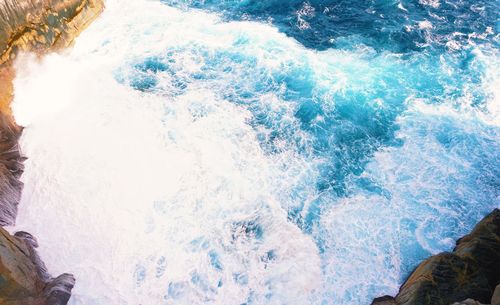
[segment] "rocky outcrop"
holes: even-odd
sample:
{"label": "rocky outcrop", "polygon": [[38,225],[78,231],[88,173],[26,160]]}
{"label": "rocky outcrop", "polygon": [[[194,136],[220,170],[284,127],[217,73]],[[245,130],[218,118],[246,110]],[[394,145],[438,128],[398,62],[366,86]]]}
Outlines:
{"label": "rocky outcrop", "polygon": [[478,223],[471,233],[458,240],[452,253],[443,253],[430,257],[419,265],[401,287],[398,295],[394,298],[387,296],[375,299],[372,304],[381,305],[448,305],[458,301],[464,304],[476,302],[484,304],[490,304],[496,286],[500,284],[500,210],[496,209]]}
{"label": "rocky outcrop", "polygon": [[[18,143],[22,130],[14,121],[10,109],[10,103],[13,97],[13,88],[12,81],[15,75],[12,65],[12,61],[20,51],[28,51],[41,55],[70,45],[75,37],[93,21],[104,8],[103,0],[0,0],[0,225],[14,225],[23,184],[19,179],[23,171],[24,158],[19,149]],[[56,278],[51,278],[35,250],[37,242],[29,233],[19,232],[12,236],[0,226],[0,304],[5,305],[62,305],[68,302],[74,282],[73,276],[64,274]]]}
{"label": "rocky outcrop", "polygon": [[398,304],[437,304],[447,305],[451,303],[469,298],[475,299],[485,303],[489,302],[491,297],[492,291],[484,274],[477,264],[470,260],[464,259],[455,254],[449,253],[443,253],[432,257],[423,262],[413,273],[402,287],[396,298]]}
{"label": "rocky outcrop", "polygon": [[23,50],[33,52],[42,52],[68,46],[79,33],[97,17],[103,8],[103,2],[99,0],[3,0],[0,4],[0,64],[4,63],[12,59],[16,55],[19,50]]}
{"label": "rocky outcrop", "polygon": [[74,278],[68,274],[64,274],[56,278],[51,278],[35,250],[38,245],[36,241],[29,233],[23,232],[19,232],[12,236],[2,228],[0,228],[0,304],[11,305],[31,304],[42,305],[59,305],[66,304],[69,299],[71,291],[74,285]]}
{"label": "rocky outcrop", "polygon": [[468,235],[458,240],[455,248],[453,252],[458,256],[465,260],[470,261],[478,265],[481,272],[486,278],[489,284],[489,288],[493,290],[500,282],[500,209],[495,209],[494,211],[477,224],[473,231]]}

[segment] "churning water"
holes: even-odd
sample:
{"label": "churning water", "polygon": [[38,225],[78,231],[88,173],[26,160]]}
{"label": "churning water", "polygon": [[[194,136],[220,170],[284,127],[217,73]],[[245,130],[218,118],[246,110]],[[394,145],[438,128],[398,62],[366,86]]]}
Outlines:
{"label": "churning water", "polygon": [[28,230],[39,239],[41,256],[52,273],[72,272],[78,280],[70,303],[76,305],[246,304],[308,304],[365,305],[378,295],[394,294],[411,269],[429,255],[454,248],[454,240],[469,231],[480,218],[500,204],[500,134],[498,1],[401,0],[325,1],[231,0],[183,1],[109,0],[104,15],[79,37],[73,49],[38,61],[26,56],[17,62],[14,110],[18,123],[26,127],[22,140],[22,151],[29,157],[23,179],[25,186],[16,229]]}

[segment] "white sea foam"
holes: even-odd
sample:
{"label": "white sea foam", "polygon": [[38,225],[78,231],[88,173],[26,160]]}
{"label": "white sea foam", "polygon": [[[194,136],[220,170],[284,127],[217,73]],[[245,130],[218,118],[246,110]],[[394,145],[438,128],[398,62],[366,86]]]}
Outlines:
{"label": "white sea foam", "polygon": [[[40,252],[52,273],[71,272],[78,278],[71,304],[158,304],[243,303],[251,299],[256,302],[308,304],[315,289],[321,286],[321,274],[318,250],[312,239],[287,220],[287,213],[280,204],[280,193],[286,193],[287,181],[294,181],[306,167],[293,151],[266,158],[261,150],[253,129],[246,122],[250,114],[243,108],[217,98],[213,91],[194,87],[176,98],[140,93],[116,82],[113,71],[124,61],[144,52],[153,52],[188,36],[194,39],[199,36],[208,43],[204,32],[217,31],[217,17],[200,13],[188,14],[153,3],[132,4],[122,10],[111,2],[105,15],[81,37],[72,51],[65,55],[50,55],[40,62],[27,58],[19,61],[14,110],[18,122],[26,126],[22,142],[23,151],[29,158],[23,178],[26,185],[16,228],[34,232],[40,241]],[[215,38],[210,34],[210,43],[225,45],[231,36]],[[170,24],[177,22],[187,26],[181,34]],[[148,14],[129,14],[144,9]],[[252,25],[248,24],[241,30],[250,30]]]}
{"label": "white sea foam", "polygon": [[441,4],[439,0],[419,0],[419,3],[423,5],[429,6],[435,8],[439,8],[440,4]]}
{"label": "white sea foam", "polygon": [[430,21],[426,20],[422,21],[421,20],[418,24],[419,28],[422,29],[432,29],[433,27],[432,23]]}
{"label": "white sea foam", "polygon": [[[352,52],[331,50],[320,52],[308,50],[269,25],[250,22],[221,22],[217,16],[194,10],[177,10],[155,2],[109,0],[103,16],[79,37],[74,48],[62,54],[53,54],[38,62],[27,55],[18,61],[15,88],[14,112],[18,122],[26,127],[21,144],[28,158],[24,175],[25,189],[19,211],[17,228],[29,231],[39,239],[41,256],[52,273],[73,272],[77,280],[71,304],[93,305],[126,304],[320,304],[325,301],[339,305],[365,304],[371,296],[396,292],[405,271],[400,268],[407,256],[403,240],[414,241],[422,255],[448,248],[451,239],[431,234],[432,212],[456,216],[456,207],[448,208],[439,204],[450,194],[448,174],[470,179],[465,173],[452,171],[463,166],[458,152],[448,153],[435,141],[423,141],[415,118],[428,109],[430,119],[420,122],[429,130],[439,125],[441,115],[448,115],[449,104],[434,108],[415,100],[409,100],[410,110],[399,122],[403,127],[398,137],[408,140],[402,147],[394,147],[377,152],[364,175],[384,189],[376,195],[361,192],[340,200],[316,191],[317,164],[325,161],[313,155],[309,137],[295,117],[296,104],[283,100],[279,92],[263,94],[256,99],[270,115],[282,116],[281,122],[295,128],[293,136],[303,142],[306,152],[301,154],[287,141],[277,140],[274,154],[265,154],[256,134],[270,132],[261,126],[250,126],[252,114],[248,108],[225,100],[219,92],[230,92],[232,84],[244,78],[251,89],[253,77],[244,65],[227,61],[234,73],[221,74],[216,82],[193,78],[219,51],[251,58],[267,73],[305,67],[312,70],[317,86],[314,96],[322,99],[325,111],[337,107],[330,95],[370,91],[386,79],[378,76],[402,61],[397,54],[384,54],[370,61],[374,51],[366,47]],[[173,49],[175,75],[162,71],[155,76],[158,82],[155,92],[142,92],[129,86],[134,64],[147,57],[160,56]],[[287,219],[289,210],[303,205],[302,217],[317,200],[325,201],[317,224],[308,235]],[[473,198],[480,190],[460,188],[466,198]],[[405,231],[402,226],[413,217],[418,228]],[[175,77],[188,79],[182,91],[175,87]],[[383,99],[374,99],[378,108],[388,107]],[[250,41],[243,47],[234,47],[242,40]],[[420,199],[428,204],[423,207],[414,204]],[[481,122],[470,119],[470,129]],[[317,116],[312,121],[321,122],[325,117]],[[416,231],[417,237],[402,234]],[[426,160],[430,163],[423,167],[420,160]]]}

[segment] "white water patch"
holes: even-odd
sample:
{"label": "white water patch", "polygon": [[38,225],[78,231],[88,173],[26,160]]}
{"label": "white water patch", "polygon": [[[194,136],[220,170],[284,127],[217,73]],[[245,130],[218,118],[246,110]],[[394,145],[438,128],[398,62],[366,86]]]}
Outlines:
{"label": "white water patch", "polygon": [[[359,194],[348,198],[345,198],[325,210],[321,218],[321,230],[316,234],[324,237],[324,264],[326,285],[330,288],[324,293],[328,296],[324,299],[344,300],[342,304],[368,304],[370,300],[363,300],[359,296],[368,295],[375,295],[379,296],[383,294],[396,295],[399,287],[402,261],[400,250],[401,237],[399,227],[400,212],[392,207],[390,200],[382,196],[367,196]],[[345,277],[344,274],[357,274],[352,277]]]}
{"label": "white water patch", "polygon": [[[193,92],[174,101],[169,110],[175,112],[164,122],[155,114],[162,113],[154,103],[163,103],[148,96],[142,96],[90,71],[75,71],[68,59],[52,56],[40,68],[57,67],[60,77],[51,79],[52,84],[47,84],[42,75],[38,78],[32,74],[20,75],[16,85],[24,93],[17,96],[17,103],[27,106],[33,102],[52,101],[58,106],[67,101],[66,111],[51,111],[50,115],[37,115],[27,127],[22,141],[23,151],[31,158],[26,162],[25,191],[19,215],[18,228],[34,232],[42,245],[40,251],[50,270],[55,273],[72,271],[78,279],[73,298],[74,304],[134,304],[148,300],[152,305],[160,302],[192,304],[212,301],[219,304],[244,302],[252,292],[256,301],[271,293],[270,300],[304,299],[319,284],[320,274],[317,250],[312,240],[286,220],[287,215],[274,198],[275,165],[263,156],[252,130],[245,123],[245,111],[210,96],[210,92]],[[210,110],[203,118],[195,119],[187,109],[201,99]],[[63,77],[69,73],[76,73],[80,81],[87,80],[84,87]],[[71,98],[56,93],[60,85],[70,89],[76,94]],[[246,227],[261,226],[263,237],[259,241]],[[35,91],[38,82],[45,83],[43,91]],[[30,71],[37,71],[37,67],[32,65]],[[235,281],[240,275],[244,280]]]}
{"label": "white water patch", "polygon": [[[498,130],[495,125],[488,125],[489,121],[485,119],[483,113],[472,111],[468,113],[460,112],[448,105],[432,106],[420,101],[413,101],[407,112],[398,119],[401,129],[397,136],[405,142],[401,147],[386,148],[375,153],[374,159],[369,163],[363,176],[368,177],[384,189],[385,197],[382,201],[391,203],[387,206],[396,213],[389,218],[398,219],[397,227],[410,220],[416,228],[414,233],[416,241],[415,248],[409,247],[406,251],[418,252],[418,247],[432,254],[452,250],[455,245],[455,240],[449,236],[461,236],[467,233],[472,223],[476,223],[493,208],[500,207],[499,192],[490,186],[497,184],[497,160],[499,155]],[[399,236],[399,240],[408,242],[413,238],[409,236]],[[369,200],[380,201],[378,197]],[[409,257],[411,253],[401,255]]]}
{"label": "white water patch", "polygon": [[432,29],[433,27],[432,23],[429,21],[427,20],[422,21],[418,22],[418,25],[419,29]]}
{"label": "white water patch", "polygon": [[487,63],[488,67],[482,82],[483,89],[489,96],[490,102],[486,104],[487,113],[481,118],[490,125],[500,126],[500,52],[495,48],[491,47],[486,49],[475,49],[475,53],[482,62]]}
{"label": "white water patch", "polygon": [[438,0],[419,0],[419,3],[423,5],[429,6],[433,8],[439,8],[440,4],[440,1]]}
{"label": "white water patch", "polygon": [[[74,49],[63,55],[50,55],[40,62],[25,58],[19,61],[14,110],[18,122],[26,127],[21,143],[23,151],[29,157],[23,179],[25,186],[16,229],[29,231],[39,238],[41,256],[52,273],[72,272],[77,280],[70,303],[90,305],[113,304],[239,304],[247,302],[257,304],[310,304],[322,282],[321,267],[318,250],[312,239],[287,220],[287,212],[281,206],[281,196],[308,168],[292,150],[268,157],[262,152],[253,130],[247,123],[249,113],[243,108],[217,98],[213,91],[194,86],[176,98],[138,92],[116,82],[114,72],[125,61],[145,52],[153,53],[188,36],[194,39],[218,27],[215,16],[199,13],[188,14],[153,3],[139,2],[125,6],[110,2],[104,15],[78,41]],[[224,46],[231,37],[221,37],[210,41]]]}

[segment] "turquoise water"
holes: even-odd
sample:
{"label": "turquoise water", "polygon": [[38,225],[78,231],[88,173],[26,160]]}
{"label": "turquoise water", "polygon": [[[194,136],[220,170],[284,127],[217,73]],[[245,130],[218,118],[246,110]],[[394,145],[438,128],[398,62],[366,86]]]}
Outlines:
{"label": "turquoise water", "polygon": [[[497,116],[492,126],[477,117],[491,115],[488,104],[498,107],[497,98],[485,85],[491,73],[498,73],[498,1],[463,1],[458,3],[430,1],[174,1],[162,2],[186,10],[194,8],[220,13],[224,20],[252,20],[269,24],[315,52],[314,57],[292,54],[278,41],[268,40],[256,46],[253,37],[242,34],[234,38],[231,45],[216,49],[199,44],[187,44],[165,49],[162,53],[137,59],[126,74],[118,72],[117,77],[139,91],[181,96],[194,82],[215,89],[220,98],[242,106],[251,112],[248,122],[256,131],[262,149],[268,154],[277,154],[284,150],[293,150],[310,162],[315,175],[297,183],[282,204],[288,213],[288,219],[306,233],[312,235],[321,254],[327,279],[335,285],[336,266],[328,259],[349,248],[349,241],[340,241],[329,232],[332,226],[340,226],[350,236],[374,234],[381,251],[389,258],[392,250],[385,249],[396,243],[401,259],[392,267],[399,270],[400,282],[423,259],[437,252],[452,249],[454,240],[464,234],[484,215],[499,204],[500,188],[500,138]],[[352,303],[361,296],[355,286],[339,295],[332,293],[325,300],[339,298]],[[189,72],[177,58],[188,55],[200,65],[200,70]],[[363,201],[365,206],[335,217],[336,205],[356,205],[358,200]],[[372,221],[378,223],[377,217],[391,223],[392,232],[373,232]],[[365,283],[370,298],[378,295],[381,283]],[[170,90],[162,89],[159,74],[172,77]],[[274,58],[280,63],[270,68],[261,62],[261,56]],[[265,97],[271,95],[279,99],[279,104],[271,107]],[[314,185],[314,199],[310,198],[310,185]]]}
{"label": "turquoise water", "polygon": [[[107,120],[81,124],[106,129],[115,122],[135,120],[146,109],[152,109],[155,134],[159,133],[166,146],[151,158],[156,164],[144,173],[144,192],[163,190],[152,186],[164,180],[175,186],[154,200],[138,199],[129,203],[126,186],[116,192],[120,205],[137,207],[139,200],[146,216],[144,235],[138,238],[154,242],[126,257],[132,267],[121,276],[133,282],[134,290],[147,304],[369,304],[374,297],[395,292],[416,265],[432,254],[453,249],[455,240],[469,231],[485,215],[500,204],[500,138],[498,1],[280,1],[192,1],[166,0],[152,4],[113,5],[76,45],[75,65],[90,61],[91,76],[109,73],[117,84],[95,87],[107,94],[82,112],[81,123],[100,115]],[[117,304],[133,304],[124,287],[119,302],[106,291],[98,292],[82,272],[82,286],[76,296],[96,295],[91,304],[97,304],[101,292]],[[150,141],[124,123],[116,124],[115,138],[134,135],[147,157]],[[116,98],[110,93],[116,85],[126,92]],[[104,200],[95,200],[97,206],[114,196],[112,189]],[[186,173],[174,184],[168,176]],[[130,163],[148,161],[132,155]],[[128,99],[127,106],[109,100]],[[179,156],[198,156],[189,162]],[[103,139],[102,151],[111,145]],[[178,167],[167,167],[167,163],[179,163]],[[106,287],[119,286],[108,280]]]}
{"label": "turquoise water", "polygon": [[[162,2],[187,10],[194,8],[216,12],[229,20],[254,20],[270,24],[308,48],[319,51],[315,58],[289,56],[287,48],[271,40],[259,46],[267,56],[281,58],[278,66],[271,68],[261,64],[252,49],[255,42],[243,34],[237,37],[227,49],[213,49],[200,45],[177,46],[153,57],[139,58],[127,75],[127,82],[135,89],[154,93],[160,90],[158,75],[165,73],[171,75],[173,89],[163,94],[182,94],[192,82],[201,82],[206,86],[219,89],[220,98],[245,107],[253,114],[248,122],[256,131],[262,149],[268,154],[275,154],[286,148],[296,151],[312,163],[317,176],[298,183],[285,202],[289,220],[313,237],[325,261],[324,269],[332,273],[330,280],[334,282],[335,267],[328,264],[328,257],[348,244],[339,246],[327,231],[339,221],[324,215],[344,201],[363,196],[367,202],[364,210],[348,214],[342,221],[353,221],[353,228],[343,224],[345,230],[359,230],[358,234],[374,234],[362,226],[386,213],[393,215],[388,220],[397,229],[388,240],[380,240],[383,250],[393,237],[399,243],[401,280],[423,259],[437,252],[452,249],[454,240],[464,234],[484,215],[499,204],[500,188],[500,137],[498,125],[484,124],[476,115],[488,114],[487,104],[497,98],[483,86],[490,70],[498,70],[498,1],[463,1],[458,3],[431,1],[173,1]],[[186,53],[201,65],[200,70],[190,74],[175,58]],[[282,105],[272,110],[262,96],[276,95]],[[302,184],[315,185],[315,198],[311,200]],[[358,298],[356,286],[341,297],[347,300]],[[370,296],[377,296],[380,283],[370,283]],[[390,177],[384,177],[388,170],[382,158],[391,159]],[[415,110],[415,103],[429,109],[430,113]],[[287,112],[292,107],[293,117]]]}

